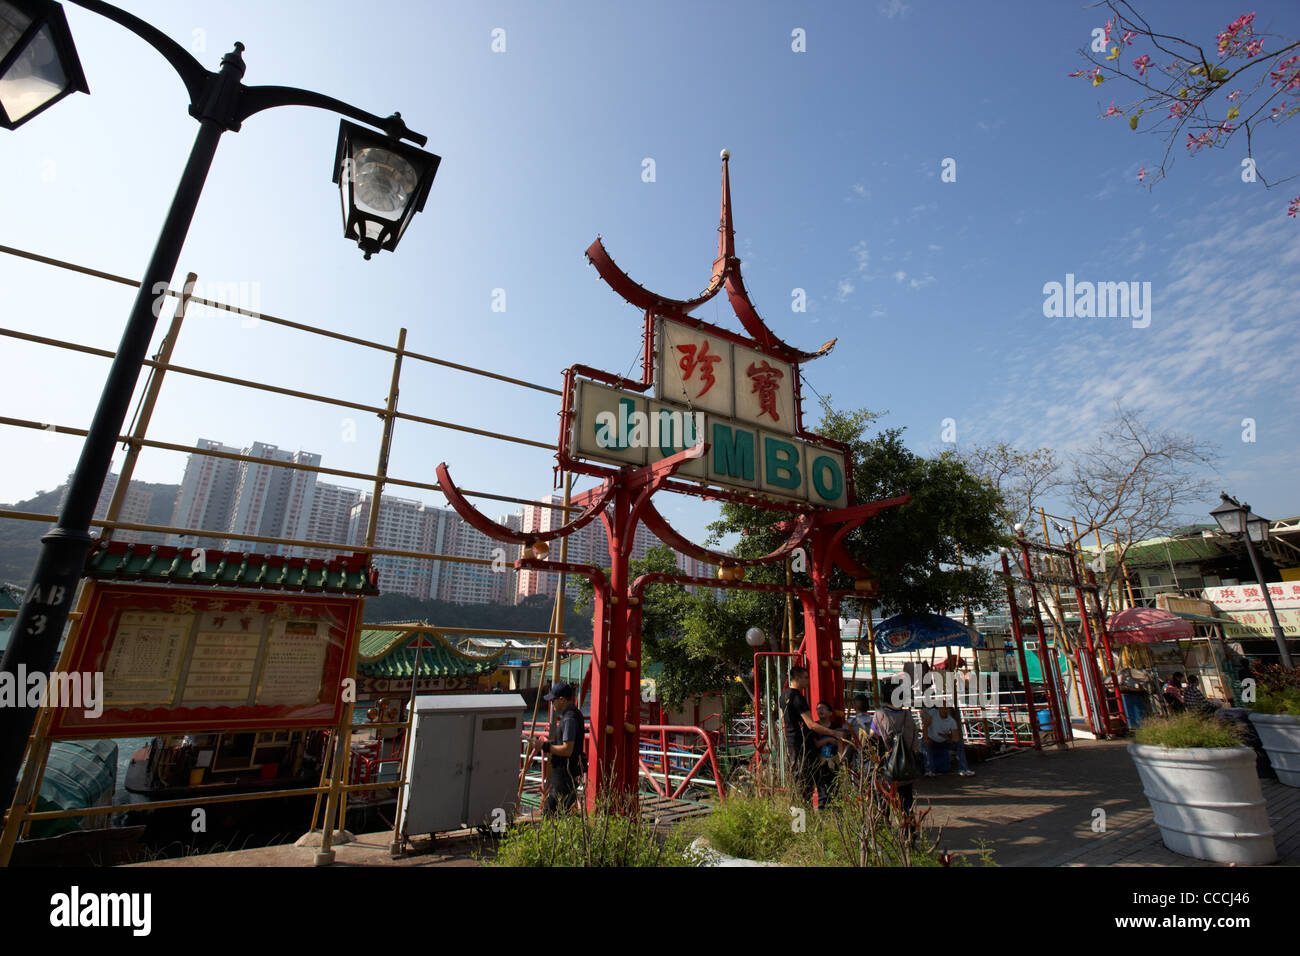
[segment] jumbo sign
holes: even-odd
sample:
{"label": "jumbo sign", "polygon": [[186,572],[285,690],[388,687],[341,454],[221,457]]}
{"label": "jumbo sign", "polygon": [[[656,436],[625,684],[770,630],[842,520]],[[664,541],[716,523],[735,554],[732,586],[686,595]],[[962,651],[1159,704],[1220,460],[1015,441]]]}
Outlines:
{"label": "jumbo sign", "polygon": [[840,449],[796,436],[795,365],[680,322],[659,318],[656,330],[658,364],[653,397],[578,379],[568,447],[575,456],[615,465],[646,465],[707,442],[708,453],[677,468],[677,477],[745,492],[835,509],[847,505],[846,454]]}

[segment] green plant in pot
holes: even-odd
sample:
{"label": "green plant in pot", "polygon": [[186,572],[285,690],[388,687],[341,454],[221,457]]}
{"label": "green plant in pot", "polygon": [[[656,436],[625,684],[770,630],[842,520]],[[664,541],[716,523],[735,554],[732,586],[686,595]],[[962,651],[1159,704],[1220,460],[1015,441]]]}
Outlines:
{"label": "green plant in pot", "polygon": [[1255,699],[1251,706],[1250,719],[1260,737],[1261,743],[1280,782],[1293,787],[1300,787],[1300,668],[1286,668],[1279,665],[1260,665],[1255,668]]}
{"label": "green plant in pot", "polygon": [[1135,764],[1165,846],[1177,853],[1214,862],[1241,864],[1267,864],[1278,859],[1274,839],[1256,770],[1254,751],[1242,745],[1240,727],[1213,718],[1188,712],[1171,717],[1145,720],[1128,749]]}

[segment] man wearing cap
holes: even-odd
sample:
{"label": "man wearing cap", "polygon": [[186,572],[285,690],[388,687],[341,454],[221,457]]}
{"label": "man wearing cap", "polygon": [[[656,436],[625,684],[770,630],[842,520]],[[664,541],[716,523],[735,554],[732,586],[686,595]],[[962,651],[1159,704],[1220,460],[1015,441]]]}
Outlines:
{"label": "man wearing cap", "polygon": [[548,741],[542,744],[542,751],[549,756],[549,791],[542,810],[545,816],[554,816],[558,810],[568,811],[576,804],[576,782],[580,772],[580,763],[584,741],[584,717],[574,703],[574,687],[567,682],[557,681],[544,699],[552,704],[552,715]]}

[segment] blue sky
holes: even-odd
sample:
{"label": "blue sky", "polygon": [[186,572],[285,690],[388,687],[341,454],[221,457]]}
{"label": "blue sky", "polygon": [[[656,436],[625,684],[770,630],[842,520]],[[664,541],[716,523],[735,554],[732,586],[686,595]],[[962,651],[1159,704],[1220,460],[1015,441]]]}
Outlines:
{"label": "blue sky", "polygon": [[[944,418],[955,419],[958,444],[999,440],[1063,448],[1092,439],[1116,399],[1144,409],[1152,422],[1220,445],[1222,486],[1270,517],[1298,514],[1297,309],[1300,222],[1285,215],[1292,189],[1240,182],[1241,144],[1181,157],[1153,192],[1137,183],[1137,169],[1159,162],[1160,141],[1099,117],[1118,91],[1068,78],[1103,15],[1079,3],[619,3],[209,2],[126,0],[125,6],[185,45],[210,69],[237,39],[246,44],[247,83],[297,85],[325,92],[382,115],[397,109],[444,160],[427,205],[397,249],[367,261],[342,238],[337,191],[330,181],[338,118],[296,107],[258,115],[223,140],[176,276],[246,286],[251,306],[287,318],[390,343],[405,325],[410,349],[558,387],[564,367],[579,362],[624,373],[638,355],[640,316],[599,281],[581,254],[598,233],[620,266],[652,290],[685,299],[705,286],[716,247],[721,147],[730,148],[738,250],[754,303],[780,337],[808,349],[838,335],[835,352],[804,367],[808,384],[840,405],[882,410],[918,453],[939,452]],[[92,93],[71,97],[16,132],[0,132],[0,243],[134,277],[142,272],[196,129],[179,80],[158,54],[117,26],[70,5],[66,8]],[[201,436],[240,446],[259,440],[320,453],[327,466],[372,471],[380,423],[357,413],[171,375],[150,437],[188,445]],[[388,357],[197,309],[184,329],[174,362],[381,405],[391,371]],[[131,290],[0,255],[3,325],[113,349],[130,305]],[[427,482],[444,459],[463,487],[533,498],[551,489],[549,453],[400,422],[389,473]],[[408,362],[400,407],[415,413],[554,442],[559,399]],[[3,338],[4,416],[85,426],[107,363]],[[1151,282],[1151,325],[1135,329],[1127,319],[1044,318],[1042,286],[1070,274],[1080,280]],[[56,486],[73,467],[80,440],[0,427],[0,501]],[[1154,26],[1209,42],[1231,19],[1254,9],[1261,31],[1300,35],[1294,3],[1161,2],[1139,6]],[[1297,145],[1294,124],[1257,142],[1261,172],[1282,177]],[[147,450],[136,477],[178,482],[185,456]],[[688,500],[663,510],[698,539],[712,507]],[[696,314],[738,329],[722,295]],[[793,289],[806,289],[808,312],[791,311]],[[941,181],[943,159],[956,160],[956,182]],[[506,52],[491,51],[493,29],[505,29]],[[1242,442],[1243,418],[1256,420],[1256,441]],[[505,289],[506,311],[492,312],[493,289]],[[805,30],[806,52],[792,51],[792,30]],[[644,159],[655,161],[655,182],[641,180]]]}

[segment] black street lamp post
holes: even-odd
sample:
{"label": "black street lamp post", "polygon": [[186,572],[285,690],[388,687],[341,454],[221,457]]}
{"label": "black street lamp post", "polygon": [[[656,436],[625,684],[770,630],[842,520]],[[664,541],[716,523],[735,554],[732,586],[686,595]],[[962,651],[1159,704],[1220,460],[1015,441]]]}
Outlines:
{"label": "black street lamp post", "polygon": [[1268,535],[1268,521],[1250,511],[1250,506],[1239,502],[1225,493],[1221,493],[1221,504],[1210,512],[1222,530],[1231,535],[1240,535],[1244,542],[1268,611],[1283,666],[1290,669],[1293,665],[1286,638],[1277,616],[1271,597],[1253,542],[1265,543]]}
{"label": "black street lamp post", "polygon": [[[32,577],[10,632],[10,641],[0,664],[0,679],[10,679],[18,690],[16,706],[0,708],[0,809],[8,808],[36,713],[16,679],[19,674],[49,673],[55,663],[59,643],[93,540],[88,529],[157,321],[155,287],[169,287],[221,134],[238,130],[246,118],[272,107],[299,105],[326,109],[383,130],[386,136],[366,131],[365,151],[347,148],[361,128],[343,121],[334,177],[342,188],[345,235],[357,241],[368,260],[374,251],[394,248],[413,215],[422,208],[441,158],[400,142],[403,138],[423,147],[428,138],[408,130],[398,113],[384,119],[325,95],[289,87],[244,85],[243,43],[222,58],[219,72],[208,71],[175,41],[137,17],[100,0],[70,0],[78,6],[107,17],[144,39],[168,60],[183,80],[190,98],[189,112],[201,126],[145,273],[79,457],[57,525],[44,536]],[[50,0],[0,0],[0,105],[8,94],[26,113],[0,117],[10,129],[72,92],[87,89],[60,7]],[[42,61],[29,54],[37,40],[46,39]],[[50,50],[57,52],[59,64],[49,63]]]}

